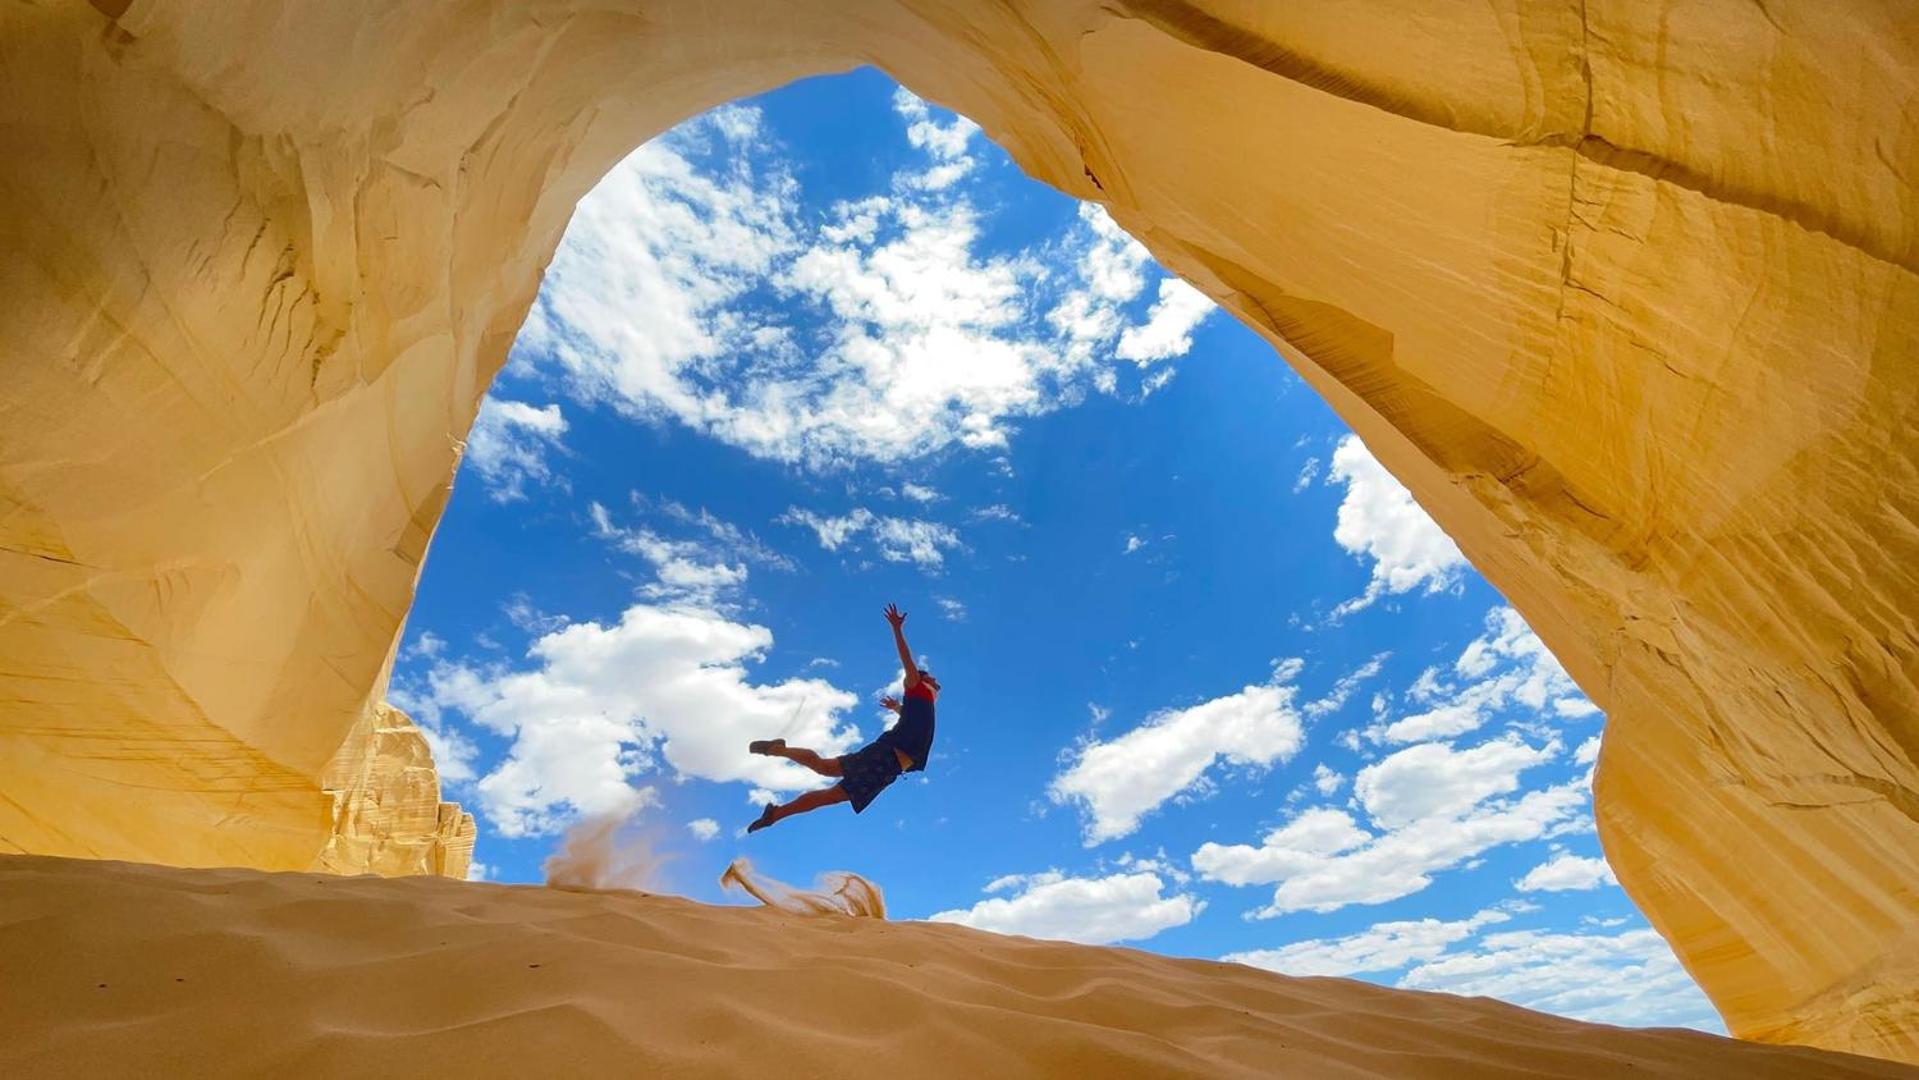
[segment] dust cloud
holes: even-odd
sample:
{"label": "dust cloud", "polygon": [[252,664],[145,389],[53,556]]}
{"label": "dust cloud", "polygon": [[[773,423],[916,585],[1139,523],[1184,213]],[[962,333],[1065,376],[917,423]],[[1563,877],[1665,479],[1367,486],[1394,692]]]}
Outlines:
{"label": "dust cloud", "polygon": [[719,879],[723,888],[739,888],[770,908],[805,916],[837,915],[851,917],[886,918],[884,899],[880,888],[858,874],[846,871],[828,871],[819,876],[812,890],[802,890],[756,873],[746,857],[739,857],[732,862]]}
{"label": "dust cloud", "polygon": [[630,810],[584,819],[567,831],[560,848],[545,860],[543,867],[548,887],[597,890],[623,889],[650,891],[658,886],[659,872],[667,860],[658,850],[653,838],[636,825],[639,807]]}

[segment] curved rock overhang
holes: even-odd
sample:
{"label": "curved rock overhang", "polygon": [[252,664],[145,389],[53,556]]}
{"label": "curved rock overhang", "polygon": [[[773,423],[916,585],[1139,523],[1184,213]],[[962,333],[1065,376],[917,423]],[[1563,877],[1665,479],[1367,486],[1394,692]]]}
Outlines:
{"label": "curved rock overhang", "polygon": [[382,697],[402,622],[472,419],[524,316],[575,201],[628,150],[687,116],[798,77],[869,63],[975,120],[1035,178],[1105,207],[1162,260],[1274,343],[1525,616],[1609,719],[1595,792],[1602,839],[1618,876],[1740,1034],[1919,1060],[1919,50],[1919,24],[1900,0],[1838,4],[1583,2],[1272,4],[1248,0],[738,0],[418,0],[102,1],[8,6],[0,20],[0,651],[0,849],[205,865],[444,871],[463,865],[472,822],[444,805]]}

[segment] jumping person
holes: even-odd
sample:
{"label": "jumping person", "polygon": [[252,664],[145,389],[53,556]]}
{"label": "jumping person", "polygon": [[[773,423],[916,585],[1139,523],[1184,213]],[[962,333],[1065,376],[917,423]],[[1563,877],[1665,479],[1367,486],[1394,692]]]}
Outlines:
{"label": "jumping person", "polygon": [[862,812],[876,796],[904,772],[923,771],[934,739],[935,702],[941,685],[930,672],[917,666],[902,631],[906,615],[890,603],[884,613],[890,625],[903,670],[904,702],[887,696],[880,703],[900,716],[896,724],[860,750],[835,758],[824,758],[812,750],[787,746],[783,738],[749,743],[751,753],[787,758],[824,776],[840,779],[833,786],[803,794],[783,805],[768,805],[760,817],[747,827],[749,833],[768,827],[787,817],[848,801],[856,814]]}

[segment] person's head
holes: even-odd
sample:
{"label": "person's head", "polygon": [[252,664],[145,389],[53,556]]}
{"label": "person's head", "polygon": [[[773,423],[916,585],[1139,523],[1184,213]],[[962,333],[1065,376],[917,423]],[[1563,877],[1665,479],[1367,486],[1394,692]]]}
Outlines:
{"label": "person's head", "polygon": [[937,678],[927,669],[921,668],[918,671],[919,680],[930,688],[936,695],[940,690],[940,684]]}

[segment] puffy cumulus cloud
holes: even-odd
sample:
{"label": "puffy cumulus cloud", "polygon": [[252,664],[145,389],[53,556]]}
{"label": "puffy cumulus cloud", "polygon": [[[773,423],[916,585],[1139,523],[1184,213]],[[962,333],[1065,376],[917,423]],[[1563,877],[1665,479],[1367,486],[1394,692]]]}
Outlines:
{"label": "puffy cumulus cloud", "polygon": [[699,842],[708,842],[717,837],[720,831],[719,823],[713,819],[707,818],[693,819],[687,823],[688,830]]}
{"label": "puffy cumulus cloud", "polygon": [[965,622],[968,615],[967,608],[963,602],[953,598],[952,597],[935,597],[935,601],[946,619],[953,622]]}
{"label": "puffy cumulus cloud", "polygon": [[1321,762],[1315,766],[1313,777],[1314,788],[1322,795],[1330,796],[1335,793],[1344,785],[1346,778],[1341,774]]}
{"label": "puffy cumulus cloud", "polygon": [[1504,737],[1462,751],[1447,743],[1427,743],[1404,749],[1358,771],[1354,781],[1355,796],[1377,824],[1388,829],[1399,828],[1424,819],[1455,815],[1494,795],[1507,794],[1517,789],[1521,771],[1551,760],[1561,750],[1557,743],[1535,748],[1514,737]]}
{"label": "puffy cumulus cloud", "polygon": [[[823,214],[802,209],[801,191],[753,110],[734,107],[688,123],[634,152],[579,204],[516,346],[516,371],[558,370],[575,396],[648,419],[672,419],[763,457],[821,468],[918,456],[952,446],[1002,448],[1014,422],[1076,401],[1091,387],[1117,392],[1116,353],[1141,365],[1183,354],[1210,307],[1198,293],[1163,276],[1101,210],[1087,209],[1065,233],[1019,253],[989,253],[979,211],[964,192],[975,126],[902,92],[894,101],[908,141],[923,160],[898,172],[887,192],[836,203]],[[1142,313],[1152,281],[1159,297]]]}
{"label": "puffy cumulus cloud", "polygon": [[1611,934],[1553,933],[1533,930],[1507,931],[1485,935],[1475,950],[1450,952],[1416,966],[1397,982],[1401,987],[1499,999],[1518,1005],[1592,1022],[1636,1026],[1688,1026],[1710,1031],[1724,1031],[1715,1010],[1677,961],[1667,944],[1650,928]]}
{"label": "puffy cumulus cloud", "polygon": [[1617,884],[1617,880],[1604,858],[1590,858],[1559,852],[1546,862],[1536,866],[1515,883],[1515,888],[1523,892],[1546,891],[1550,892],[1590,890],[1608,884]]}
{"label": "puffy cumulus cloud", "polygon": [[777,759],[749,755],[744,748],[751,739],[781,736],[831,755],[854,747],[859,733],[839,717],[858,702],[854,695],[816,678],[756,684],[746,669],[772,646],[771,631],[692,606],[641,604],[629,607],[617,623],[579,622],[548,633],[531,644],[528,669],[478,668],[462,663],[439,663],[427,676],[427,693],[437,711],[456,711],[488,731],[512,740],[504,760],[473,784],[480,810],[500,833],[508,837],[555,832],[577,816],[628,811],[636,805],[636,779],[662,763],[680,776],[749,783],[766,790],[795,790],[818,785],[814,774]]}
{"label": "puffy cumulus cloud", "polygon": [[1239,952],[1226,955],[1221,959],[1295,976],[1341,976],[1401,969],[1416,961],[1436,960],[1452,944],[1470,938],[1485,926],[1508,921],[1512,917],[1501,909],[1486,909],[1464,919],[1445,921],[1431,918],[1377,923],[1365,931],[1339,938],[1299,941],[1276,949]]}
{"label": "puffy cumulus cloud", "polygon": [[[699,373],[769,328],[730,308],[800,245],[789,216],[798,191],[783,165],[753,152],[758,143],[758,119],[752,110],[728,109],[681,128],[671,137],[646,143],[613,169],[578,205],[515,346],[517,364],[535,354],[557,364],[586,399],[612,401],[640,414],[678,417],[697,426],[726,423],[736,406],[701,394]],[[721,159],[724,166],[705,172],[689,159],[704,153]]]}
{"label": "puffy cumulus cloud", "polygon": [[485,398],[467,438],[463,461],[481,478],[491,499],[501,503],[525,498],[528,485],[565,484],[552,471],[547,459],[550,453],[563,449],[568,424],[558,403],[538,407],[524,402],[501,399],[490,395]]}
{"label": "puffy cumulus cloud", "polygon": [[1419,588],[1427,593],[1439,592],[1458,583],[1467,564],[1454,543],[1413,499],[1408,491],[1379,464],[1356,435],[1347,435],[1335,446],[1328,479],[1345,485],[1345,495],[1338,510],[1334,538],[1342,548],[1371,564],[1371,579],[1365,592],[1335,609],[1338,616],[1366,608],[1382,596],[1407,593]]}
{"label": "puffy cumulus cloud", "polygon": [[1078,803],[1085,817],[1085,841],[1089,846],[1132,833],[1144,817],[1166,801],[1196,788],[1216,762],[1261,768],[1290,759],[1303,744],[1303,727],[1294,703],[1295,687],[1277,683],[1253,686],[1191,707],[1158,711],[1139,726],[1107,741],[1089,741],[1075,749],[1068,764],[1050,785],[1049,794],[1054,803]]}
{"label": "puffy cumulus cloud", "polygon": [[942,122],[923,99],[902,87],[896,90],[892,101],[895,111],[907,123],[906,136],[910,146],[924,150],[934,161],[949,162],[965,159],[972,137],[980,131],[977,124],[965,117],[954,115],[950,120]]}
{"label": "puffy cumulus cloud", "polygon": [[1259,845],[1206,843],[1192,855],[1193,868],[1206,879],[1233,885],[1275,885],[1273,903],[1253,913],[1262,919],[1304,909],[1327,913],[1350,904],[1382,904],[1430,886],[1434,874],[1462,865],[1494,847],[1542,838],[1580,826],[1590,797],[1590,776],[1519,793],[1518,774],[1557,756],[1557,743],[1538,749],[1507,738],[1462,751],[1442,744],[1409,748],[1359,772],[1354,781],[1355,801],[1370,820],[1366,826],[1345,808],[1310,807],[1267,834]]}
{"label": "puffy cumulus cloud", "polygon": [[1407,693],[1408,700],[1431,707],[1367,729],[1368,736],[1377,742],[1404,743],[1453,737],[1476,729],[1505,710],[1523,706],[1530,718],[1549,712],[1558,719],[1579,719],[1599,712],[1581,694],[1566,672],[1514,609],[1502,605],[1487,612],[1484,634],[1470,642],[1455,661],[1451,680],[1436,668],[1425,670]]}
{"label": "puffy cumulus cloud", "polygon": [[957,532],[949,526],[935,522],[880,515],[859,506],[843,516],[826,516],[794,506],[777,520],[783,524],[805,526],[813,531],[821,547],[829,551],[838,551],[864,538],[885,561],[914,563],[926,571],[938,570],[944,565],[945,552],[963,547]]}
{"label": "puffy cumulus cloud", "polygon": [[1145,363],[1182,356],[1192,348],[1192,332],[1217,309],[1212,300],[1181,279],[1165,278],[1160,281],[1157,299],[1148,313],[1145,324],[1127,327],[1120,335],[1115,351],[1119,358]]}
{"label": "puffy cumulus cloud", "polygon": [[1191,921],[1205,908],[1205,902],[1185,893],[1163,894],[1166,886],[1160,875],[1148,869],[1094,878],[1066,877],[1056,871],[1033,875],[1008,875],[987,885],[986,893],[1011,892],[1009,896],[988,896],[968,909],[943,911],[930,916],[930,921],[960,924],[992,932],[1094,944],[1142,940]]}

